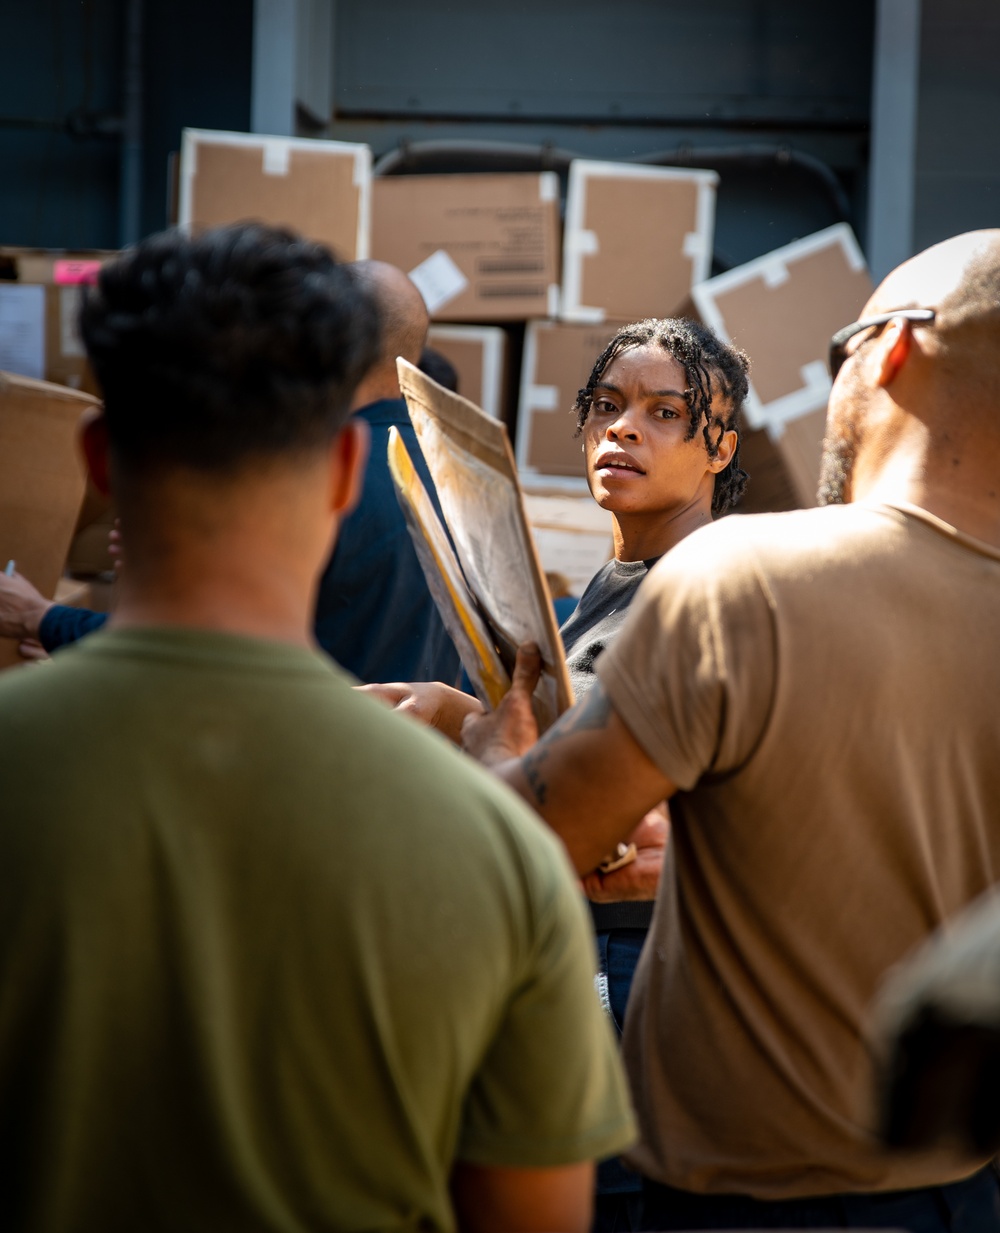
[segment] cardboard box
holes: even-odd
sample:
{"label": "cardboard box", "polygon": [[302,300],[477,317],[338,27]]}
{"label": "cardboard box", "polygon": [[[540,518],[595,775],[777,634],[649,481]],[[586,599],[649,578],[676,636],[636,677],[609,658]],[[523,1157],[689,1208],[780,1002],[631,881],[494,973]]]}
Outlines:
{"label": "cardboard box", "polygon": [[532,174],[492,174],[397,176],[376,179],[373,189],[372,256],[406,270],[422,292],[432,318],[441,321],[493,321],[555,315],[558,305],[558,273],[559,181],[554,171]]}
{"label": "cardboard box", "polygon": [[815,506],[819,479],[826,419],[826,410],[825,406],[770,428],[767,431],[783,461],[799,506],[806,508]]}
{"label": "cardboard box", "polygon": [[74,251],[0,247],[0,370],[64,385],[95,394],[97,389],[79,334],[77,323],[82,285],[95,282],[102,265],[114,259],[118,254],[106,250]]}
{"label": "cardboard box", "polygon": [[751,478],[743,498],[733,512],[739,514],[774,512],[795,509],[814,504],[815,484],[813,488],[813,498],[805,502],[800,499],[798,486],[793,482],[787,463],[766,429],[753,429],[744,424],[741,439],[741,465]]}
{"label": "cardboard box", "polygon": [[450,361],[458,375],[458,392],[495,418],[503,418],[506,372],[507,337],[504,329],[496,326],[438,325],[430,327],[427,344]]}
{"label": "cardboard box", "polygon": [[522,482],[525,486],[556,488],[572,491],[587,491],[581,438],[575,436],[576,424],[572,409],[579,390],[586,384],[596,360],[622,323],[610,322],[597,325],[583,325],[546,321],[531,321],[527,326],[522,364],[515,452]]}
{"label": "cardboard box", "polygon": [[[55,594],[84,493],[84,466],[77,448],[77,431],[81,416],[98,403],[94,398],[65,387],[10,374],[0,374],[0,569],[12,558],[20,572],[48,597]],[[0,639],[0,669],[20,662],[15,641]]]}
{"label": "cardboard box", "polygon": [[751,358],[751,388],[747,403],[747,419],[753,428],[767,427],[778,439],[787,422],[825,408],[831,386],[827,365],[829,339],[837,329],[857,319],[872,290],[872,282],[855,237],[847,224],[838,224],[695,286],[691,294],[701,319],[722,338],[743,348]]}
{"label": "cardboard box", "polygon": [[611,319],[633,320],[674,315],[695,284],[709,276],[712,255],[717,174],[711,171],[666,168],[574,159],[569,170],[563,250],[563,273],[560,315],[566,321],[593,323]]}
{"label": "cardboard box", "polygon": [[579,597],[593,576],[613,555],[612,517],[587,494],[579,496],[527,493],[524,498],[527,513],[543,568],[547,572],[559,572],[567,578],[572,594]]}
{"label": "cardboard box", "polygon": [[367,259],[370,250],[371,154],[368,145],[193,129],[184,129],[180,157],[178,223],[189,231],[250,219],[288,227],[331,247],[341,260]]}

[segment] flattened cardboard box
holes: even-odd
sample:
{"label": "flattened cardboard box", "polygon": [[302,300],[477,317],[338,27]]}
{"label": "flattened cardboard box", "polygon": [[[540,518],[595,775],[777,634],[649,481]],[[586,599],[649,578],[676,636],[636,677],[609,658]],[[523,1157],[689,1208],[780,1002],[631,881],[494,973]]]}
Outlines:
{"label": "flattened cardboard box", "polygon": [[585,325],[533,320],[527,326],[522,364],[516,445],[516,456],[522,483],[532,488],[551,488],[586,492],[586,478],[581,438],[575,436],[576,424],[572,409],[579,390],[586,385],[595,362],[622,323],[616,321],[595,325]]}
{"label": "flattened cardboard box", "polygon": [[502,419],[506,378],[506,332],[499,326],[437,325],[430,328],[427,345],[441,354],[454,366],[458,375],[458,393],[471,401],[492,417]]}
{"label": "flattened cardboard box", "polygon": [[556,314],[558,303],[558,271],[559,183],[555,172],[537,174],[396,176],[375,179],[373,187],[372,256],[406,270],[422,292],[432,318],[439,321],[515,320]]}
{"label": "flattened cardboard box", "polygon": [[78,332],[78,315],[82,285],[95,282],[101,267],[118,255],[108,250],[77,251],[0,247],[0,369],[94,393],[98,391]]}
{"label": "flattened cardboard box", "polygon": [[[54,596],[84,493],[84,467],[77,448],[77,428],[84,411],[97,405],[96,399],[65,387],[0,372],[0,556],[4,563],[13,558],[17,567],[45,596]],[[0,668],[19,663],[16,640],[0,639]]]}
{"label": "flattened cardboard box", "polygon": [[694,285],[709,275],[712,255],[717,174],[711,171],[665,168],[575,159],[570,165],[566,209],[560,317],[571,322],[598,322],[608,319],[631,320],[674,315]]}
{"label": "flattened cardboard box", "polygon": [[369,147],[361,144],[190,129],[184,129],[180,157],[178,223],[189,231],[250,219],[290,227],[331,247],[341,260],[367,259],[370,247],[371,155]]}
{"label": "flattened cardboard box", "polygon": [[693,287],[692,297],[701,319],[723,339],[744,349],[751,358],[751,387],[747,402],[747,418],[752,428],[766,427],[777,441],[786,422],[826,407],[831,384],[827,366],[829,339],[837,329],[855,320],[872,292],[872,282],[855,237],[847,224],[837,224]]}

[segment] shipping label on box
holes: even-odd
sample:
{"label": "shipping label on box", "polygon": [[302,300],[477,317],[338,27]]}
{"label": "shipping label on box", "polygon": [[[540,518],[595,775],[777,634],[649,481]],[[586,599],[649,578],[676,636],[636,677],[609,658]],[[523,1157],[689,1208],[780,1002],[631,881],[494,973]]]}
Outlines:
{"label": "shipping label on box", "polygon": [[373,186],[372,256],[405,270],[420,288],[433,319],[443,321],[514,320],[555,314],[558,306],[558,178],[552,171],[538,174],[395,176],[376,179]]}
{"label": "shipping label on box", "polygon": [[40,285],[0,284],[0,370],[38,379],[45,379],[45,288]]}
{"label": "shipping label on box", "polygon": [[83,285],[96,283],[101,267],[118,255],[110,250],[72,251],[0,247],[0,369],[94,393],[96,388],[79,333],[78,316]]}
{"label": "shipping label on box", "polygon": [[694,285],[709,275],[712,254],[717,174],[711,171],[665,168],[575,159],[570,165],[567,196],[560,316],[567,321],[598,322],[608,319],[632,320],[673,316]]}
{"label": "shipping label on box", "polygon": [[767,427],[778,438],[782,424],[825,407],[831,386],[827,365],[829,339],[837,329],[857,319],[874,288],[853,232],[847,224],[838,224],[695,286],[691,294],[701,319],[723,340],[734,343],[750,354],[751,384],[746,406],[747,418],[753,428]]}
{"label": "shipping label on box", "polygon": [[586,477],[581,437],[576,436],[576,420],[572,408],[579,390],[586,385],[596,361],[622,323],[608,322],[598,325],[582,325],[534,320],[527,326],[522,366],[516,442],[516,457],[522,482],[535,486],[586,490]]}
{"label": "shipping label on box", "polygon": [[441,354],[454,366],[458,375],[458,392],[495,418],[503,418],[503,400],[505,380],[506,332],[498,326],[436,325],[429,330],[428,345]]}
{"label": "shipping label on box", "polygon": [[342,261],[368,258],[370,249],[371,155],[369,147],[361,144],[190,129],[184,129],[180,156],[178,222],[186,230],[198,230],[250,219],[288,227],[329,246]]}

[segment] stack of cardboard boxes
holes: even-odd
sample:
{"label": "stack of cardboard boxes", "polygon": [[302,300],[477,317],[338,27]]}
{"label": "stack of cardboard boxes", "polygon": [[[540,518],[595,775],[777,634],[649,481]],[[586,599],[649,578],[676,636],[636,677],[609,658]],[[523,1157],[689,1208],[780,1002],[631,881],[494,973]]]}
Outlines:
{"label": "stack of cardboard boxes", "polygon": [[[177,222],[188,229],[252,218],[289,226],[329,244],[344,259],[375,257],[406,269],[423,293],[433,320],[430,343],[457,368],[460,392],[509,424],[545,566],[569,574],[576,588],[611,552],[610,520],[590,502],[571,407],[596,358],[621,323],[650,316],[693,315],[751,354],[753,368],[743,455],[753,481],[742,508],[753,511],[813,503],[829,382],[824,364],[827,339],[835,329],[856,317],[872,288],[858,245],[846,224],[834,226],[711,279],[717,175],[710,171],[575,160],[569,167],[564,226],[560,220],[560,185],[556,173],[375,176],[367,145],[186,130],[175,175]],[[109,254],[36,254],[0,249],[0,367],[92,389],[72,323],[78,286]],[[32,315],[43,324],[28,347],[19,322]]]}
{"label": "stack of cardboard boxes", "polygon": [[[114,514],[96,492],[85,493],[84,467],[75,444],[80,417],[96,404],[96,386],[76,327],[82,285],[95,281],[101,266],[115,255],[104,251],[53,251],[0,247],[0,558],[0,569],[10,560],[46,594],[98,608],[105,605],[109,588],[99,577],[112,568],[106,541]],[[15,643],[0,644],[0,668],[19,662]],[[66,567],[80,572],[72,591],[57,588]]]}
{"label": "stack of cardboard boxes", "polygon": [[[554,174],[409,176],[376,179],[373,188],[372,255],[406,269],[422,289],[436,324],[431,342],[451,359],[460,372],[460,390],[492,413],[497,406],[515,433],[516,455],[544,565],[568,574],[577,589],[611,551],[610,520],[589,499],[571,407],[595,360],[621,324],[648,316],[693,315],[751,354],[753,365],[743,458],[754,479],[742,508],[749,511],[813,504],[829,385],[825,367],[825,349],[833,330],[856,317],[872,288],[859,248],[847,224],[835,226],[711,279],[717,175],[713,172],[578,160],[570,164],[562,241],[558,246],[558,197]],[[507,401],[517,390],[516,410]]]}

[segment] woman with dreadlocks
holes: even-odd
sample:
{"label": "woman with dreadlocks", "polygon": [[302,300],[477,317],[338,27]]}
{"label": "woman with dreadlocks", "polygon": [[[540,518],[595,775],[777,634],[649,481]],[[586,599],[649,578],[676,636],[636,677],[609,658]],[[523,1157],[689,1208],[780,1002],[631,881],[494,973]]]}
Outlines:
{"label": "woman with dreadlocks", "polygon": [[[573,407],[586,461],[587,479],[593,498],[613,516],[614,556],[594,577],[561,632],[576,698],[580,699],[594,683],[594,662],[618,632],[639,586],[658,559],[687,535],[722,514],[742,496],[748,477],[739,464],[740,413],[747,393],[748,358],[690,319],[647,319],[621,328],[598,358]],[[620,1034],[633,973],[650,922],[666,841],[666,806],[648,815],[633,834],[634,857],[609,862],[583,879],[597,934],[601,996]],[[465,715],[482,711],[477,700],[439,683],[364,687],[439,729],[458,743]],[[594,1230],[636,1228],[641,1180],[612,1159],[599,1167]]]}
{"label": "woman with dreadlocks", "polygon": [[[561,632],[577,700],[594,684],[594,661],[617,634],[636,592],[657,559],[687,535],[725,512],[743,494],[748,478],[739,463],[739,416],[747,391],[748,362],[744,354],[720,342],[709,330],[688,320],[650,319],[621,328],[598,358],[585,388],[580,390],[574,408],[586,458],[587,479],[593,497],[613,515],[614,557],[596,574]],[[620,1035],[636,963],[650,923],[667,838],[666,805],[648,815],[633,834],[635,859],[610,871],[596,870],[584,879],[597,939],[600,993]],[[641,1180],[613,1159],[599,1165],[594,1229],[602,1230],[637,1228]]]}

